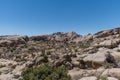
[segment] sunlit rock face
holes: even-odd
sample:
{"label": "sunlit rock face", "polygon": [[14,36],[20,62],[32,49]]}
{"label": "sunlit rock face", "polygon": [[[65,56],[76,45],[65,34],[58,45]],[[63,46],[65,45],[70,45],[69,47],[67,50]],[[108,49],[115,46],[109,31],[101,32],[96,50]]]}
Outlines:
{"label": "sunlit rock face", "polygon": [[66,74],[70,75],[72,80],[100,80],[104,79],[109,80],[119,80],[120,78],[120,32],[120,28],[114,28],[116,29],[104,30],[99,32],[95,34],[89,34],[85,36],[82,36],[74,32],[69,32],[65,33],[63,32],[59,32],[51,34],[34,36],[29,37],[27,36],[20,36],[16,35],[10,36],[12,35],[4,36],[0,36],[0,79],[3,80],[17,80],[21,78],[21,74],[26,68],[30,68],[38,66],[43,64],[48,63],[53,67],[57,67],[63,65],[68,69],[68,73]]}

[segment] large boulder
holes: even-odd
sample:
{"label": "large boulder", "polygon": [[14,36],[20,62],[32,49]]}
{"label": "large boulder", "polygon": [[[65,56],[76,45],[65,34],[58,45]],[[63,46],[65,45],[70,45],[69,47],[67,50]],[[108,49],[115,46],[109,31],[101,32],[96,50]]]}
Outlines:
{"label": "large boulder", "polygon": [[97,77],[93,76],[89,76],[91,77],[84,77],[78,80],[97,80]]}
{"label": "large boulder", "polygon": [[71,70],[69,70],[68,75],[70,75],[72,79],[72,80],[76,80],[80,79],[84,77],[91,76],[100,76],[101,74],[104,70],[105,69],[94,69],[90,70],[86,69],[81,69],[75,68]]}
{"label": "large boulder", "polygon": [[97,53],[93,54],[90,54],[84,58],[83,59],[83,60],[86,64],[88,68],[97,68],[105,64],[106,58],[105,54]]}
{"label": "large boulder", "polygon": [[74,68],[75,67],[80,67],[80,62],[75,60],[72,60],[71,62]]}
{"label": "large boulder", "polygon": [[119,80],[117,78],[111,77],[107,77],[107,80]]}
{"label": "large boulder", "polygon": [[96,53],[92,54],[88,54],[87,56],[83,58],[83,60],[86,64],[88,67],[88,68],[92,67],[93,68],[98,68],[102,66],[105,66],[107,62],[108,63],[111,63],[115,66],[117,66],[116,61],[119,61],[120,55],[118,52],[112,51],[108,49],[103,49],[105,50],[101,50]]}
{"label": "large boulder", "polygon": [[120,79],[120,68],[114,68],[110,69],[106,69],[102,74],[102,76],[109,76],[114,77]]}
{"label": "large boulder", "polygon": [[100,47],[113,48],[117,47],[118,45],[119,43],[120,45],[120,39],[113,39],[109,40],[106,40],[102,42],[100,42],[98,46]]}

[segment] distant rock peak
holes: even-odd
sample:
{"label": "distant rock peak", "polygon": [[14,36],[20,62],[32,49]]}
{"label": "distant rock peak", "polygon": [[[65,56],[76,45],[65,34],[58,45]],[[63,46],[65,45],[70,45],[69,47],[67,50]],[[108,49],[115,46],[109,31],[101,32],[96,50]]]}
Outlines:
{"label": "distant rock peak", "polygon": [[116,28],[107,30],[103,30],[98,32],[94,34],[96,38],[100,38],[109,36],[113,35],[120,34],[120,27]]}

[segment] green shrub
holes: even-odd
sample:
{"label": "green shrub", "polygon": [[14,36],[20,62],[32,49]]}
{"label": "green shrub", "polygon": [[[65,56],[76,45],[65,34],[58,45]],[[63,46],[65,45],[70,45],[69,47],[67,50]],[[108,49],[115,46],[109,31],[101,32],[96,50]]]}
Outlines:
{"label": "green shrub", "polygon": [[22,79],[19,80],[71,80],[70,76],[67,75],[67,71],[68,71],[66,67],[62,65],[62,66],[57,67],[53,67],[51,66],[47,63],[48,64],[43,64],[39,66],[33,68],[29,68],[22,72]]}
{"label": "green shrub", "polygon": [[120,52],[120,49],[118,49],[117,52]]}
{"label": "green shrub", "polygon": [[6,67],[6,65],[2,65],[1,63],[0,68]]}
{"label": "green shrub", "polygon": [[103,76],[99,76],[97,80],[107,80],[107,77]]}

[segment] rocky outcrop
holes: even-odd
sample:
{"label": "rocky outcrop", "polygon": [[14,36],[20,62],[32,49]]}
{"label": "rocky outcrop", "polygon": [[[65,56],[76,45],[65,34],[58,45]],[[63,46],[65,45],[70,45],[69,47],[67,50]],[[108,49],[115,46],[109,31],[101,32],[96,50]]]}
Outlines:
{"label": "rocky outcrop", "polygon": [[112,64],[114,68],[115,67],[120,67],[118,65],[120,64],[118,63],[120,60],[120,56],[119,52],[109,49],[104,48],[100,50],[96,53],[90,54],[86,54],[86,55],[83,59],[84,62],[86,63],[87,67],[97,68],[103,66],[107,66],[107,64]]}
{"label": "rocky outcrop", "polygon": [[0,36],[0,79],[3,80],[17,80],[21,77],[21,73],[24,69],[33,67],[38,66],[45,63],[49,63],[53,67],[55,67],[63,65],[68,68],[68,75],[70,75],[72,79],[73,80],[100,80],[104,79],[109,80],[119,80],[120,78],[120,32],[120,28],[116,28],[114,29],[113,29],[101,31],[95,34],[89,34],[85,36],[78,35],[77,33],[73,32],[63,33],[65,32],[59,32],[48,35],[32,36],[33,37],[21,36],[16,36],[18,35],[12,36]]}
{"label": "rocky outcrop", "polygon": [[24,44],[28,42],[29,40],[30,39],[26,36],[1,36],[0,39],[0,45],[1,47],[12,46],[16,46],[20,44]]}
{"label": "rocky outcrop", "polygon": [[120,43],[120,39],[112,39],[108,40],[105,40],[99,43],[100,44],[93,45],[96,47],[102,47],[109,48],[109,49],[117,47]]}
{"label": "rocky outcrop", "polygon": [[120,34],[120,28],[113,28],[115,29],[105,30],[101,31],[95,34],[94,33],[94,38],[100,38],[107,37],[113,35]]}
{"label": "rocky outcrop", "polygon": [[33,41],[38,41],[42,40],[45,41],[49,39],[47,38],[51,36],[47,35],[41,35],[43,36],[39,35],[41,36],[34,36],[30,37],[30,40]]}
{"label": "rocky outcrop", "polygon": [[69,41],[73,42],[78,41],[78,37],[80,41],[81,37],[82,39],[82,36],[77,34],[78,33],[72,32],[65,33],[63,32],[56,32],[58,33],[54,33],[50,35],[34,36],[30,37],[30,40],[38,41],[42,40],[47,41]]}

